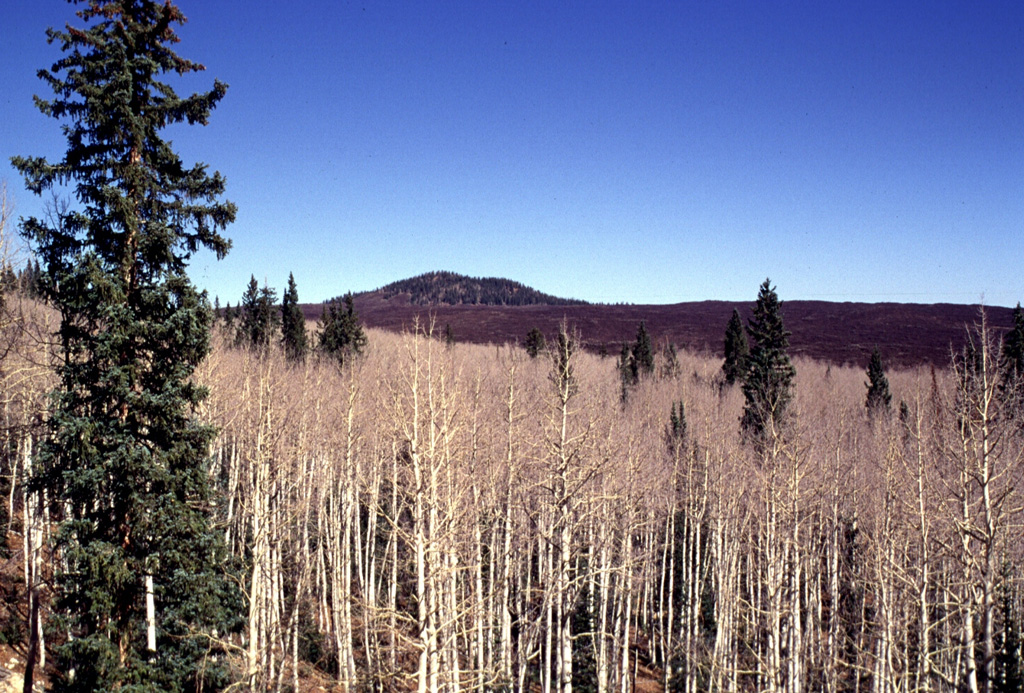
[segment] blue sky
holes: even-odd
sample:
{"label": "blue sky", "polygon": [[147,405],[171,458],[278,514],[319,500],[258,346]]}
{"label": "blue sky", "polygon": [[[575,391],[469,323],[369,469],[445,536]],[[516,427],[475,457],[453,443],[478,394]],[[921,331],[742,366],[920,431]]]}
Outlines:
{"label": "blue sky", "polygon": [[[293,271],[304,303],[372,288],[433,269],[511,278],[556,295],[606,302],[669,303],[709,299],[752,300],[767,275],[786,299],[1016,304],[1024,294],[1024,2],[902,2],[399,2],[179,0],[189,22],[179,29],[179,54],[206,64],[207,72],[174,83],[180,93],[208,88],[215,76],[230,87],[207,128],[178,128],[168,133],[186,162],[202,161],[224,174],[239,217],[228,230],[234,248],[222,263],[202,254],[192,264],[193,279],[222,301],[236,303],[252,274],[280,291]],[[41,206],[8,163],[12,154],[60,157],[64,147],[58,124],[33,109],[32,94],[48,95],[34,73],[57,59],[60,47],[45,44],[44,28],[75,20],[72,6],[58,0],[34,0],[5,6],[0,37],[0,171],[21,215],[39,214]]]}

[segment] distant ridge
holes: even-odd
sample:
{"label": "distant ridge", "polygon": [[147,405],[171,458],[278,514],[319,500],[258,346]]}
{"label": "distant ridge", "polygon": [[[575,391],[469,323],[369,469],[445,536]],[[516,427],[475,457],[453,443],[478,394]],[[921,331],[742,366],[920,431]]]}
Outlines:
{"label": "distant ridge", "polygon": [[[745,322],[750,318],[754,298],[744,302],[711,300],[662,305],[596,304],[553,297],[507,279],[466,277],[452,272],[432,272],[354,295],[355,308],[365,326],[399,332],[420,324],[443,325],[456,341],[480,344],[520,343],[533,327],[552,340],[564,322],[577,330],[585,349],[615,357],[624,343],[632,343],[641,319],[659,349],[670,341],[678,347],[721,356],[725,328],[734,308]],[[862,303],[792,300],[783,297],[782,311],[786,328],[792,332],[790,354],[837,364],[866,365],[873,349],[878,348],[887,367],[916,367],[924,365],[948,367],[952,355],[963,350],[968,330],[981,319],[979,306],[951,304]],[[1013,327],[1012,309],[988,305],[985,309],[988,325],[999,338]],[[304,304],[302,308],[307,320],[314,321],[322,314],[323,304]]]}
{"label": "distant ridge", "polygon": [[391,283],[370,293],[389,299],[405,294],[412,305],[452,305],[521,306],[543,305],[550,306],[578,306],[589,305],[585,301],[574,299],[565,299],[546,294],[509,279],[489,277],[477,278],[446,271],[435,271]]}

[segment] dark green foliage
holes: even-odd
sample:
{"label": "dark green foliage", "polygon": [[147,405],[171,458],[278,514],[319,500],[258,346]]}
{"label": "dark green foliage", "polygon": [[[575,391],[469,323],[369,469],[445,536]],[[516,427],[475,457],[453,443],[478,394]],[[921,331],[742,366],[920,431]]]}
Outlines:
{"label": "dark green foliage", "polygon": [[665,437],[667,446],[671,455],[674,457],[680,454],[685,450],[687,434],[687,424],[685,414],[685,405],[681,400],[672,404],[669,422],[666,428]]}
{"label": "dark green foliage", "polygon": [[[235,206],[221,200],[225,181],[200,163],[187,169],[159,132],[172,123],[204,124],[227,87],[216,81],[211,91],[181,99],[158,77],[168,72],[183,74],[203,69],[170,50],[177,38],[172,27],[185,19],[174,5],[139,0],[124,4],[96,0],[79,12],[85,28],[48,32],[49,40],[63,46],[64,57],[39,75],[54,91],[53,101],[36,101],[43,114],[62,121],[68,145],[63,160],[53,164],[40,156],[11,159],[34,194],[65,185],[72,190],[81,212],[67,205],[45,220],[26,218],[21,227],[45,266],[44,296],[61,312],[60,341],[64,356],[48,419],[50,437],[38,446],[33,486],[45,488],[60,523],[54,535],[60,552],[54,606],[59,631],[75,635],[58,645],[51,683],[57,691],[161,690],[166,691],[216,690],[227,684],[223,656],[210,659],[213,629],[223,635],[236,628],[242,601],[224,574],[224,550],[210,525],[212,508],[207,469],[208,447],[216,431],[194,418],[205,391],[191,381],[194,369],[207,353],[212,309],[185,274],[186,261],[201,247],[223,257],[230,244],[219,234],[234,218]],[[155,577],[157,652],[146,650],[145,575]]]}
{"label": "dark green foliage", "polygon": [[623,344],[618,363],[622,385],[622,391],[621,395],[623,402],[627,401],[629,387],[637,385],[641,377],[646,377],[654,374],[654,352],[651,340],[646,328],[645,322],[641,321],[638,327],[636,338],[631,346]]}
{"label": "dark green foliage", "polygon": [[792,397],[792,383],[796,373],[788,355],[788,339],[790,335],[784,328],[781,312],[781,304],[774,289],[767,278],[761,287],[748,328],[748,333],[752,344],[743,389],[745,397],[745,406],[741,426],[746,436],[757,444],[765,442],[768,437],[778,433],[788,414],[788,407]]}
{"label": "dark green foliage", "polygon": [[294,361],[300,361],[305,358],[308,347],[305,319],[298,302],[298,296],[296,284],[292,273],[290,273],[286,290],[282,299],[281,313],[282,329],[282,342],[287,358]]}
{"label": "dark green foliage", "polygon": [[546,339],[538,327],[533,327],[527,335],[524,344],[527,353],[531,358],[535,358],[546,349]]}
{"label": "dark green foliage", "polygon": [[279,325],[280,316],[278,310],[275,290],[267,286],[260,288],[254,276],[253,275],[238,307],[239,318],[236,341],[239,345],[255,349],[267,349],[271,343]]}
{"label": "dark green foliage", "polygon": [[446,323],[444,331],[444,339],[446,347],[449,348],[455,344],[456,340],[452,329],[449,323]]}
{"label": "dark green foliage", "polygon": [[367,344],[367,339],[355,310],[352,294],[348,292],[343,299],[332,299],[324,305],[323,312],[318,324],[318,349],[324,354],[334,358],[343,365],[353,356],[360,354]]}
{"label": "dark green foliage", "polygon": [[726,384],[731,385],[738,381],[742,382],[745,378],[748,365],[749,351],[749,345],[739,312],[735,308],[727,325],[724,340],[724,352],[725,358],[722,368]]}
{"label": "dark green foliage", "polygon": [[1003,341],[1001,357],[1001,377],[1000,390],[1003,397],[1007,402],[1010,415],[1016,418],[1020,418],[1024,424],[1024,311],[1018,303],[1013,312],[1014,327],[1007,333]]}
{"label": "dark green foliage", "polygon": [[873,418],[879,415],[888,415],[891,409],[892,398],[879,351],[876,347],[872,353],[867,370],[868,382],[864,384],[867,386],[866,407],[869,415]]}
{"label": "dark green foliage", "polygon": [[228,302],[225,307],[223,313],[224,328],[226,332],[226,334],[231,335],[235,334],[236,311],[232,307],[230,302]]}
{"label": "dark green foliage", "polygon": [[668,379],[677,378],[680,373],[680,366],[678,360],[678,353],[676,345],[672,342],[667,342],[662,352],[663,356],[663,365],[661,369],[661,377]]}
{"label": "dark green foliage", "polygon": [[641,321],[637,333],[631,352],[634,367],[637,377],[643,377],[653,375],[655,362],[653,346],[644,321]]}
{"label": "dark green foliage", "polygon": [[402,294],[409,294],[411,303],[418,305],[464,305],[494,305],[511,306],[534,305],[587,305],[586,301],[557,298],[510,280],[497,278],[475,278],[448,272],[441,271],[428,273],[389,284],[377,290],[386,299]]}
{"label": "dark green foliage", "polygon": [[592,582],[588,581],[585,584],[586,588],[577,600],[575,607],[570,615],[573,653],[572,687],[574,692],[585,693],[597,693],[598,687],[596,642],[594,635],[596,628],[595,608],[596,602]]}

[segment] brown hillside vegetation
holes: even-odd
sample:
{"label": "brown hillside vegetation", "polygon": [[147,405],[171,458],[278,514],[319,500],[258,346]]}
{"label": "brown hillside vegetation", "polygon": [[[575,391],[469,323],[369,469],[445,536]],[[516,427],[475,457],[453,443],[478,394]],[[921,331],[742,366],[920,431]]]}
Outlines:
{"label": "brown hillside vegetation", "polygon": [[[416,318],[426,322],[431,316],[442,329],[449,324],[456,340],[479,344],[521,343],[530,329],[537,327],[549,338],[554,337],[563,318],[578,329],[583,345],[591,351],[616,355],[623,342],[631,342],[642,319],[657,343],[673,342],[678,347],[721,356],[725,328],[734,308],[747,320],[754,302],[707,301],[664,305],[536,305],[522,306],[411,304],[408,294],[386,298],[376,291],[355,295],[355,307],[366,325],[397,332],[409,329]],[[791,336],[791,353],[835,364],[866,365],[873,348],[877,347],[888,364],[908,367],[923,364],[946,365],[952,353],[962,349],[968,328],[979,320],[979,307],[957,304],[844,303],[784,300],[782,311]],[[1005,331],[1012,326],[1011,309],[999,307],[987,307],[987,318],[993,329]],[[305,317],[316,321],[321,311],[320,305],[305,305]]]}

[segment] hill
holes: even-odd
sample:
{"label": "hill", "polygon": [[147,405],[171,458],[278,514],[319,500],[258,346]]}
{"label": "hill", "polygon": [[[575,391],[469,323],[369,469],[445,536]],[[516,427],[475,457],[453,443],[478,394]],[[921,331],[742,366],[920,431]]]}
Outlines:
{"label": "hill", "polygon": [[411,304],[420,306],[447,305],[525,306],[532,305],[564,306],[569,305],[587,305],[586,301],[560,298],[543,293],[517,282],[502,278],[476,278],[445,271],[437,271],[394,282],[369,293],[388,299],[405,297]]}
{"label": "hill", "polygon": [[[631,342],[642,319],[658,345],[671,342],[680,347],[722,356],[724,330],[734,308],[747,320],[755,302],[700,301],[665,305],[600,305],[554,298],[508,279],[472,279],[444,272],[426,274],[354,296],[355,307],[366,326],[396,331],[409,328],[418,316],[421,324],[432,318],[439,334],[447,324],[456,340],[477,343],[521,343],[528,331],[536,326],[549,338],[555,335],[563,318],[578,330],[587,349],[615,356],[623,342]],[[845,303],[818,301],[783,301],[782,311],[787,329],[791,330],[791,353],[837,364],[866,365],[873,347],[878,347],[887,366],[948,365],[952,351],[962,349],[967,327],[979,321],[979,307],[959,304]],[[1002,334],[1012,326],[1012,309],[1002,307],[986,307],[988,324]],[[321,305],[308,305],[303,307],[308,320],[320,317]]]}

